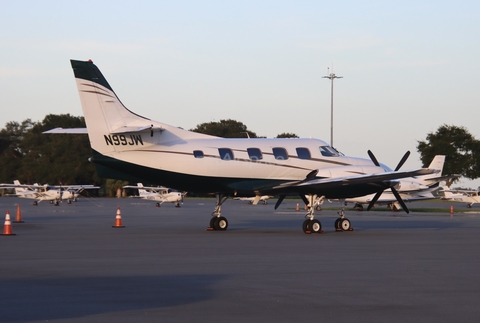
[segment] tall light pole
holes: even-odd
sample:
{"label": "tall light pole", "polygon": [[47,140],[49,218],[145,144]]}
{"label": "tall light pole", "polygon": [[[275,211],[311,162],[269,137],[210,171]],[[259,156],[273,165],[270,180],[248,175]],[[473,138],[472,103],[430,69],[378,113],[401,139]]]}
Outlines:
{"label": "tall light pole", "polygon": [[[341,76],[337,76],[333,73],[331,73],[327,76],[323,76],[323,78],[327,78],[331,80],[331,142],[330,144],[333,148],[333,83],[335,82],[333,82],[335,78],[344,78]],[[327,70],[329,70],[328,67]]]}

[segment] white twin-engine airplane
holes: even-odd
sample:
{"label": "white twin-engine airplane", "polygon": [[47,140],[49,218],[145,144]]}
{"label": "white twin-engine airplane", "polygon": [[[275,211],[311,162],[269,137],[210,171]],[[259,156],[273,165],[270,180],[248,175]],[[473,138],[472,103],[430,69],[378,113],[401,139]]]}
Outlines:
{"label": "white twin-engine airplane", "polygon": [[157,201],[156,206],[159,207],[165,202],[170,203],[174,203],[176,207],[180,207],[180,203],[183,203],[185,193],[178,192],[166,187],[146,187],[141,183],[137,183],[137,186],[127,185],[122,188],[131,188],[138,189],[139,195],[138,197],[142,199]]}
{"label": "white twin-engine airplane", "polygon": [[36,183],[32,185],[26,184],[21,184],[18,180],[14,180],[14,184],[0,184],[0,189],[14,189],[17,197],[21,198],[34,199],[33,205],[37,205],[40,201],[49,201],[57,206],[58,206],[60,201],[67,200],[69,204],[72,199],[76,200],[81,192],[86,189],[98,189],[99,187],[91,185],[40,185]]}
{"label": "white twin-engine airplane", "polygon": [[[400,178],[429,174],[435,170],[423,169],[404,171],[398,170],[406,160],[405,156],[394,171],[376,160],[344,156],[320,139],[227,139],[188,131],[143,117],[127,109],[121,102],[94,62],[72,60],[71,64],[74,72],[93,153],[91,161],[95,163],[99,176],[138,182],[155,182],[184,191],[215,193],[217,199],[210,223],[210,230],[226,230],[228,225],[227,219],[221,213],[222,204],[231,196],[246,196],[279,195],[275,210],[287,195],[299,195],[309,206],[302,229],[307,233],[321,232],[321,222],[314,217],[313,201],[318,196],[334,199],[343,199],[375,193],[380,194],[389,188],[407,213],[407,208],[394,187]],[[351,225],[344,212],[343,204],[335,224],[335,230],[351,230]],[[53,129],[46,133],[71,133],[70,129]],[[310,195],[310,201],[306,200],[305,195]]]}

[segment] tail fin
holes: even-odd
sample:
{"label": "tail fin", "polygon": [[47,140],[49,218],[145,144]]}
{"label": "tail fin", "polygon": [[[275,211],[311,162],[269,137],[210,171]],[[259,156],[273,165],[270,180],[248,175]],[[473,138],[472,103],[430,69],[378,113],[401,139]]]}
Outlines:
{"label": "tail fin", "polygon": [[438,171],[437,173],[415,177],[419,180],[425,185],[430,186],[438,184],[439,181],[445,180],[445,177],[442,177],[443,168],[445,160],[445,155],[436,155],[433,159],[428,167],[430,169],[434,169]]}
{"label": "tail fin", "polygon": [[445,161],[445,155],[436,155],[430,164],[428,168],[430,169],[434,169],[439,171],[439,173],[434,174],[439,177],[440,176],[442,175],[444,163]]}
{"label": "tail fin", "polygon": [[110,85],[97,67],[91,60],[87,61],[70,60],[73,69],[84,115],[90,142],[93,150],[101,154],[107,154],[115,152],[135,150],[150,143],[161,144],[165,142],[190,138],[196,138],[213,137],[206,135],[192,132],[158,122],[141,116],[127,109],[121,102]]}
{"label": "tail fin", "polygon": [[[144,189],[138,189],[139,193],[140,197],[141,196],[147,193],[148,192]],[[138,188],[139,187],[143,187],[143,184],[141,183],[137,183]]]}
{"label": "tail fin", "polygon": [[74,72],[90,141],[92,149],[101,153],[106,153],[114,151],[117,146],[131,146],[140,144],[142,142],[141,137],[134,137],[118,135],[130,131],[138,131],[140,128],[151,129],[151,124],[150,120],[133,113],[126,108],[117,97],[113,90],[100,71],[91,61],[81,61],[71,60],[71,64]]}
{"label": "tail fin", "polygon": [[[26,188],[20,187],[16,187],[15,189],[15,193],[18,194],[19,194],[27,190]],[[13,184],[14,183],[16,185],[21,185],[19,181],[20,180],[14,180]]]}

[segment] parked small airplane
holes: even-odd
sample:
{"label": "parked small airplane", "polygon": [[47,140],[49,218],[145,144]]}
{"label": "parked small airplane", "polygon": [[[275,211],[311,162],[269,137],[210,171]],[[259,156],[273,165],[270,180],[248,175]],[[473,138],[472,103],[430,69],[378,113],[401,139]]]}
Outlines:
{"label": "parked small airplane", "polygon": [[267,204],[267,200],[271,197],[269,195],[265,195],[261,196],[259,194],[258,196],[252,197],[234,197],[233,199],[235,200],[246,201],[250,204],[256,205],[260,202],[261,202],[265,205]]}
{"label": "parked small airplane", "polygon": [[157,201],[156,206],[159,207],[165,202],[174,203],[176,207],[180,207],[180,203],[183,203],[184,198],[185,194],[171,189],[166,187],[146,187],[141,183],[137,183],[137,186],[130,186],[132,185],[123,186],[123,188],[131,188],[138,189],[139,196],[131,196],[134,197],[138,197],[142,199]]}
{"label": "parked small airplane", "polygon": [[[305,233],[321,232],[321,222],[314,217],[313,201],[318,196],[334,199],[343,199],[375,193],[380,196],[384,190],[390,188],[404,210],[409,211],[394,187],[400,178],[430,174],[436,170],[422,169],[407,171],[398,171],[409,155],[401,159],[395,170],[379,163],[370,152],[370,159],[345,156],[323,141],[316,139],[269,139],[263,138],[227,139],[188,131],[143,117],[130,111],[124,106],[100,71],[92,61],[71,60],[93,153],[91,160],[96,166],[98,174],[103,177],[139,182],[159,182],[184,191],[216,193],[216,202],[209,228],[213,230],[227,230],[228,222],[221,212],[222,204],[230,197],[279,195],[275,210],[287,195],[299,195],[309,207],[302,227]],[[335,230],[351,230],[350,221],[345,217],[344,206],[340,207],[339,217],[335,222]],[[57,128],[45,133],[78,133],[83,131]],[[305,198],[308,193],[310,201]]]}
{"label": "parked small airplane", "polygon": [[[428,169],[436,169],[438,173],[400,179],[395,187],[404,202],[411,202],[436,198],[434,192],[439,189],[439,183],[453,177],[458,177],[459,175],[442,176],[442,173],[445,160],[445,155],[436,155],[428,167]],[[377,205],[388,205],[393,211],[397,211],[401,209],[401,207],[390,189],[386,189],[374,204]],[[374,197],[374,194],[365,196],[345,199],[345,202],[350,203],[355,203],[355,209],[362,211],[364,204],[368,206]]]}
{"label": "parked small airplane", "polygon": [[17,197],[21,198],[34,199],[33,205],[37,205],[40,201],[49,201],[58,207],[60,201],[67,200],[70,204],[72,199],[76,199],[83,190],[88,189],[98,189],[99,187],[91,185],[40,185],[36,183],[32,185],[26,184],[21,184],[18,180],[14,180],[14,184],[0,184],[0,189],[14,189]]}
{"label": "parked small airplane", "polygon": [[443,197],[440,199],[455,202],[460,202],[467,203],[467,208],[471,208],[475,203],[480,203],[480,199],[479,192],[474,190],[449,189],[447,186],[443,187]]}

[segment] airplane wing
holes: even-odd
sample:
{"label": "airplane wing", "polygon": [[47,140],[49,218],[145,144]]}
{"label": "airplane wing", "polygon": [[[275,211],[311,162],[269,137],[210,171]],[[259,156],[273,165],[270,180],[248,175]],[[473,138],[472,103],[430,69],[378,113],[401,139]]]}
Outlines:
{"label": "airplane wing", "polygon": [[374,192],[392,186],[389,182],[402,178],[431,174],[436,172],[436,170],[424,169],[423,168],[411,171],[397,171],[374,174],[369,174],[352,176],[338,177],[333,178],[311,177],[304,180],[285,183],[274,187],[275,190],[295,191],[295,192],[308,194],[315,193],[318,195],[324,195],[328,198],[337,198],[337,196],[330,196],[329,192],[335,191],[335,189],[339,189],[352,192],[352,196],[351,197],[358,196],[358,193],[353,193],[360,189],[364,193],[367,187],[371,187],[369,191]]}
{"label": "airplane wing", "polygon": [[86,189],[97,189],[101,188],[99,186],[89,185],[49,185],[48,188],[58,189],[67,190]]}
{"label": "airplane wing", "polygon": [[156,187],[140,186],[131,185],[127,185],[122,187],[123,188],[128,188],[139,189],[143,189],[151,191],[157,191],[155,192],[162,191],[168,191],[169,189],[169,188],[161,186],[160,187]]}

